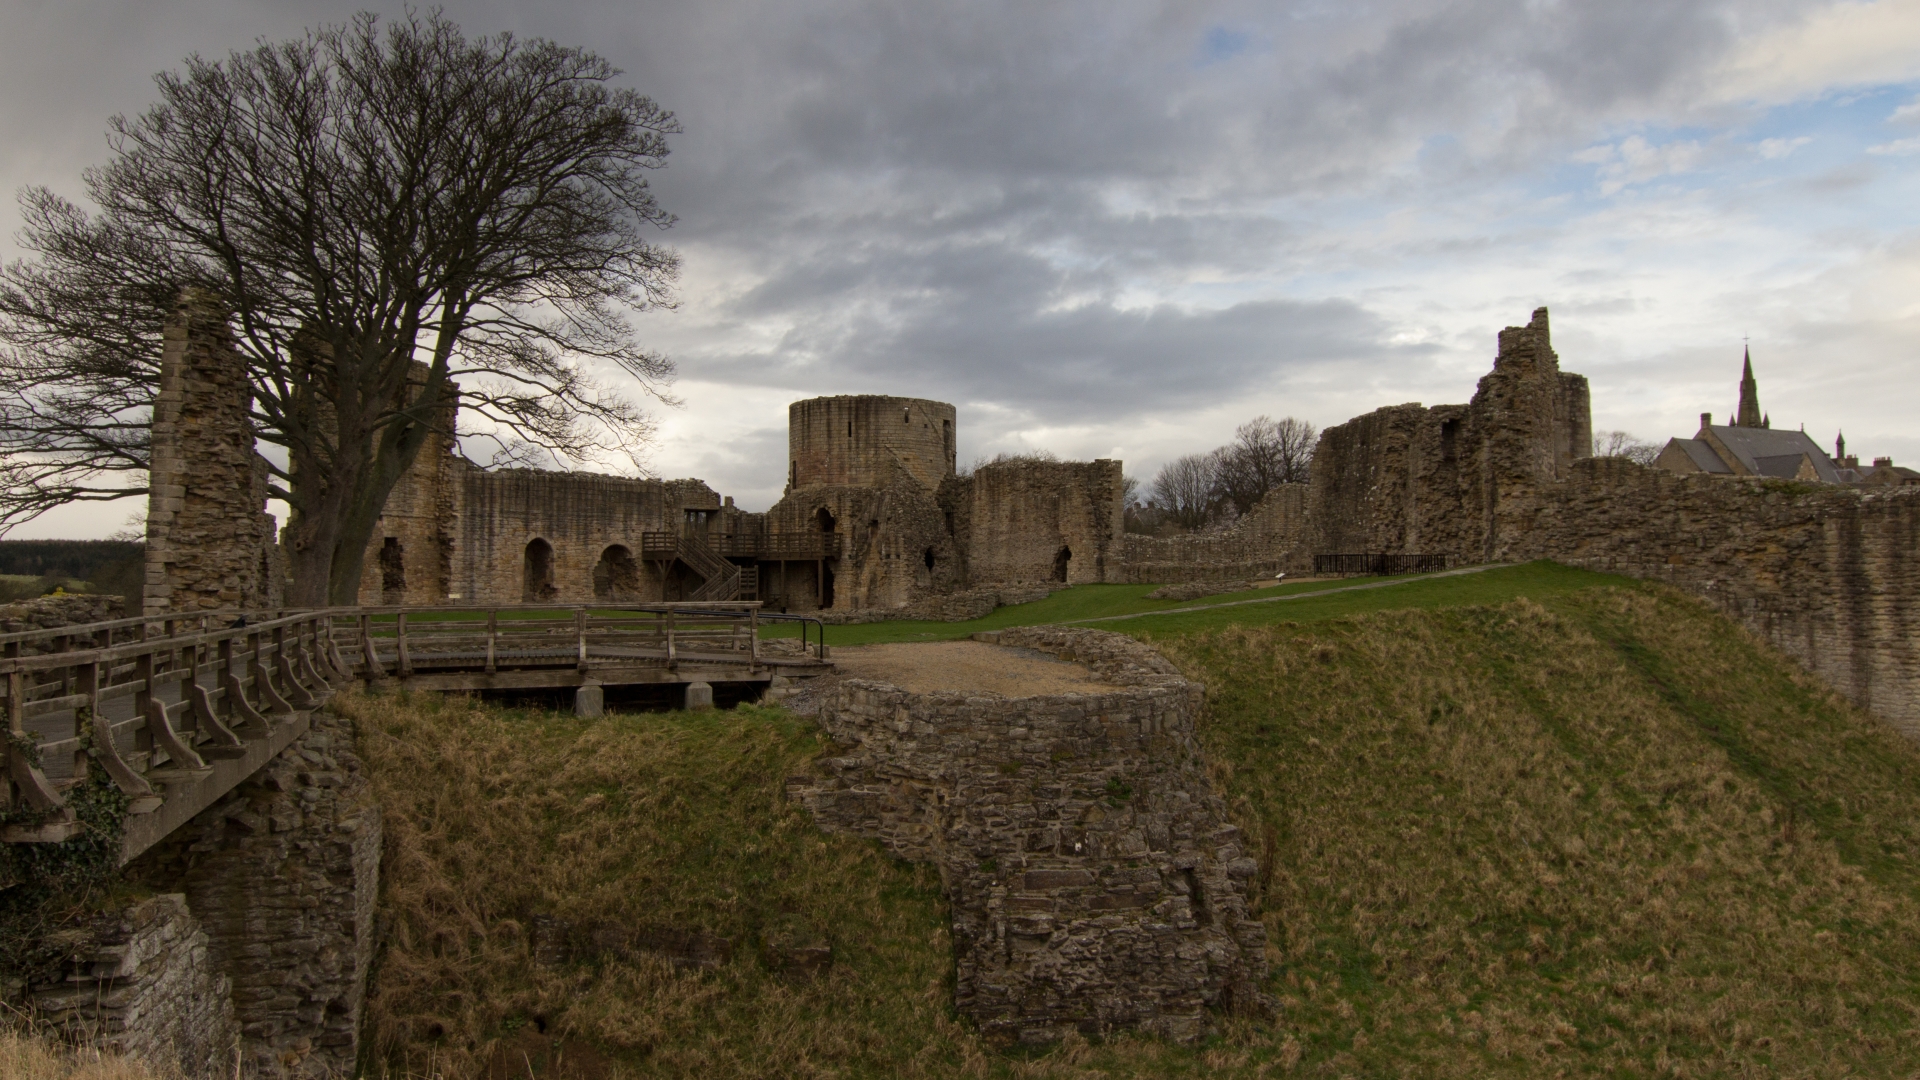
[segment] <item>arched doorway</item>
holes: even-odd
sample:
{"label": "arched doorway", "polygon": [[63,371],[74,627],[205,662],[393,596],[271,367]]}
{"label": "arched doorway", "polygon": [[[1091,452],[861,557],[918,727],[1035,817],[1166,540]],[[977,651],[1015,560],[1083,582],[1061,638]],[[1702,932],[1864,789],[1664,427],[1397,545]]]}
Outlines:
{"label": "arched doorway", "polygon": [[544,539],[536,538],[527,544],[524,555],[523,602],[542,602],[554,598],[558,591],[554,584],[554,554],[552,546]]}
{"label": "arched doorway", "polygon": [[837,523],[835,518],[828,508],[823,506],[817,509],[815,519],[818,530],[823,533],[835,533]]}
{"label": "arched doorway", "polygon": [[640,592],[640,575],[638,565],[627,547],[615,544],[605,549],[593,572],[594,595],[598,599],[617,602],[638,600]]}
{"label": "arched doorway", "polygon": [[1067,582],[1070,562],[1072,555],[1070,548],[1063,546],[1055,556],[1052,577],[1054,581]]}

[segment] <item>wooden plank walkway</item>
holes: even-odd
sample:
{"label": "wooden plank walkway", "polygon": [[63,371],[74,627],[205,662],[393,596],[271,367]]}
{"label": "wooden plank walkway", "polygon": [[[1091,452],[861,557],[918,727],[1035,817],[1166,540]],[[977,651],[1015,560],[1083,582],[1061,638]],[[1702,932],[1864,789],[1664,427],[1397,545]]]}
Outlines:
{"label": "wooden plank walkway", "polygon": [[[7,721],[0,803],[0,842],[57,842],[81,830],[64,794],[93,775],[103,776],[131,798],[121,861],[130,860],[223,796],[309,729],[312,712],[349,683],[392,683],[419,690],[499,690],[705,682],[767,683],[776,676],[809,677],[833,670],[815,618],[762,614],[757,603],[714,604],[402,608],[343,608],[239,617],[139,618],[0,636],[0,691]],[[799,641],[761,642],[761,625],[774,622],[800,622]]]}

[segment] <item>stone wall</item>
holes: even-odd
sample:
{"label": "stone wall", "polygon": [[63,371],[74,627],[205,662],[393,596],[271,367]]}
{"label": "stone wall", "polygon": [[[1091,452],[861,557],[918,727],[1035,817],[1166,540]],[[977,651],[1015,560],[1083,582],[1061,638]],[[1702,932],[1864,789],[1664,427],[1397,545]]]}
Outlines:
{"label": "stone wall", "polygon": [[1132,583],[1168,583],[1236,581],[1311,570],[1312,558],[1305,545],[1308,485],[1284,484],[1276,486],[1246,515],[1221,531],[1166,537],[1126,534],[1123,543],[1123,580]]}
{"label": "stone wall", "polygon": [[151,465],[143,606],[146,614],[270,609],[282,604],[285,576],[276,541],[273,517],[265,513],[268,466],[255,450],[250,411],[252,396],[247,369],[234,349],[225,311],[206,292],[185,291],[164,328],[159,384],[153,407]]}
{"label": "stone wall", "polygon": [[889,481],[888,473],[897,465],[921,485],[931,491],[955,472],[956,411],[952,405],[929,400],[871,395],[847,395],[806,399],[789,405],[789,489],[823,485],[879,486]]}
{"label": "stone wall", "polygon": [[1573,462],[1590,454],[1589,391],[1585,377],[1560,371],[1551,343],[1548,312],[1536,309],[1528,326],[1503,329],[1493,370],[1482,379],[1470,404],[1424,408],[1417,404],[1387,407],[1324,430],[1312,463],[1308,505],[1308,544],[1313,554],[1391,552],[1450,555],[1461,561],[1478,562],[1490,559],[1501,513],[1524,513],[1535,489],[1564,477]]}
{"label": "stone wall", "polygon": [[778,564],[760,563],[763,599],[788,611],[809,611],[824,607],[837,611],[900,609],[923,597],[964,587],[967,572],[934,489],[923,485],[901,466],[888,466],[881,482],[871,486],[819,485],[792,489],[765,515],[766,529],[773,534],[831,534],[837,539],[839,555],[825,570],[832,574],[831,590],[822,590],[821,570],[810,562],[790,563],[784,575]]}
{"label": "stone wall", "polygon": [[1706,600],[1867,708],[1920,741],[1920,488],[1868,492],[1846,486],[1704,475],[1682,476],[1612,458],[1575,462],[1565,480],[1529,492],[1521,506],[1502,513],[1493,555],[1498,561],[1546,558],[1599,570],[1665,581]]}
{"label": "stone wall", "polygon": [[206,810],[128,867],[128,878],[180,892],[204,931],[208,956],[231,984],[231,1009],[240,1033],[245,1076],[264,1078],[321,1078],[353,1075],[368,967],[372,958],[382,822],[354,747],[350,722],[324,712],[314,713],[312,730],[216,805]]}
{"label": "stone wall", "polygon": [[828,690],[818,713],[823,727],[849,753],[819,762],[817,775],[790,779],[789,794],[809,807],[823,828],[879,839],[899,857],[938,863],[951,900],[958,1007],[995,1040],[1045,1044],[1076,1030],[1090,1035],[1130,1027],[1184,1041],[1206,1032],[1208,1011],[1263,1008],[1257,986],[1265,971],[1263,926],[1248,914],[1242,883],[1258,870],[1211,788],[1192,733],[1204,695],[1151,649],[1121,635],[1079,629],[1033,628],[1001,632],[998,640],[1080,660],[1113,685],[1112,692],[1012,699],[954,692],[915,694],[884,683],[848,680]]}
{"label": "stone wall", "polygon": [[1122,462],[1100,459],[1085,463],[1014,461],[983,465],[972,474],[966,555],[969,582],[976,586],[1018,582],[1057,580],[1075,584],[1121,581],[1124,545]]}
{"label": "stone wall", "polygon": [[211,1080],[234,1075],[237,1032],[228,979],[211,954],[209,939],[182,894],[162,894],[138,901],[103,916],[75,936],[60,982],[31,987],[27,1000],[45,1023],[72,1040],[94,1044],[164,1069],[172,1067],[193,1080]]}
{"label": "stone wall", "polygon": [[120,596],[65,593],[24,600],[0,605],[0,635],[107,621],[123,617],[123,600]]}
{"label": "stone wall", "polygon": [[[613,548],[623,549],[635,575],[631,596],[625,599],[657,601],[682,598],[701,582],[696,576],[689,583],[671,572],[664,579],[657,568],[643,562],[642,533],[681,530],[689,511],[706,517],[718,515],[722,499],[700,480],[661,481],[576,472],[549,472],[529,469],[482,470],[454,462],[454,483],[458,486],[451,564],[454,570],[450,594],[455,601],[518,603],[523,601],[590,602],[596,599],[596,572]],[[530,548],[537,540],[550,550],[550,571],[530,593],[528,575]],[[623,552],[611,551],[617,563]]]}

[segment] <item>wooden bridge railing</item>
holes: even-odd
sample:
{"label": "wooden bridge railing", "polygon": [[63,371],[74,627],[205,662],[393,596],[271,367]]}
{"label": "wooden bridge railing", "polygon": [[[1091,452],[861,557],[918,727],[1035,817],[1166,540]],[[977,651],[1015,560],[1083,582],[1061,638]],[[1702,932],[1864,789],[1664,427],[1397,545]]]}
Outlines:
{"label": "wooden bridge railing", "polygon": [[825,661],[824,627],[817,617],[762,612],[757,601],[556,607],[550,604],[471,607],[337,609],[355,622],[350,641],[340,645],[360,679],[408,678],[427,670],[496,672],[501,670],[574,666],[582,670],[598,664],[659,662],[670,669],[686,656],[711,662],[745,664],[751,670],[782,663],[782,657],[767,655],[760,636],[764,625],[797,624],[800,630],[798,659],[815,664]]}
{"label": "wooden bridge railing", "polygon": [[311,712],[351,676],[333,644],[333,613],[316,612],[250,619],[228,615],[131,619],[0,636],[0,701],[7,720],[0,802],[0,841],[58,841],[81,828],[64,795],[97,771],[131,799],[126,859],[202,809],[308,729]]}

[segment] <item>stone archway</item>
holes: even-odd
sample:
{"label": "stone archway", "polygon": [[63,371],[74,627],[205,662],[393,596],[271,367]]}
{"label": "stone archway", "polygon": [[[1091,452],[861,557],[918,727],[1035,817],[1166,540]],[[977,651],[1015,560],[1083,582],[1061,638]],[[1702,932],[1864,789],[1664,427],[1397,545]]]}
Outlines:
{"label": "stone archway", "polygon": [[1053,565],[1052,580],[1059,582],[1067,582],[1069,578],[1069,568],[1072,555],[1069,547],[1063,546],[1056,554]]}
{"label": "stone archway", "polygon": [[541,538],[534,538],[525,548],[523,564],[523,602],[535,603],[550,600],[557,596],[558,590],[554,583],[554,552],[550,543]]}
{"label": "stone archway", "polygon": [[615,544],[606,548],[593,570],[593,588],[596,599],[618,602],[640,599],[641,584],[639,567],[630,550],[622,545]]}

